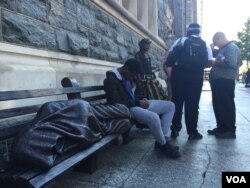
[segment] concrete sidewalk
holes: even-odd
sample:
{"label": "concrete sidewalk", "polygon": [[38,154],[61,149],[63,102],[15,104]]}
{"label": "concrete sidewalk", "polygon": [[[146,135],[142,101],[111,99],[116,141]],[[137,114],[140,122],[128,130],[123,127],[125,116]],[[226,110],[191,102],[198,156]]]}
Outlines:
{"label": "concrete sidewalk", "polygon": [[213,136],[207,135],[207,129],[213,129],[216,124],[211,102],[211,94],[208,82],[205,81],[200,104],[199,126],[199,130],[203,135],[203,139],[196,141],[188,141],[188,136],[184,127],[180,135],[174,143],[180,146],[181,158],[177,160],[173,160],[166,157],[161,153],[154,150],[154,140],[150,133],[146,130],[133,129],[131,133],[135,138],[127,145],[123,145],[119,146],[115,145],[108,148],[101,153],[98,170],[92,174],[87,174],[70,171],[53,182],[47,187],[52,188],[63,188],[68,187],[72,188],[93,187],[103,187],[107,188],[116,187],[140,187],[157,188],[166,187],[170,188],[174,187],[178,188],[187,187],[198,188],[202,187],[206,188],[217,187],[221,187],[221,171],[250,171],[250,114],[249,110],[250,104],[250,88],[245,88],[243,84],[237,84],[236,89],[237,125],[237,139],[217,139]]}

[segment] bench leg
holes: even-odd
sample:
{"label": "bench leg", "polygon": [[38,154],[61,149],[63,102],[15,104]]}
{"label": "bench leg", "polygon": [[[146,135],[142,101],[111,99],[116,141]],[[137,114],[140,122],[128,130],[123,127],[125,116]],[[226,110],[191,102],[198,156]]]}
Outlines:
{"label": "bench leg", "polygon": [[130,129],[124,133],[123,134],[118,136],[114,141],[113,143],[116,145],[128,144],[131,140],[131,138],[129,134],[130,133]]}
{"label": "bench leg", "polygon": [[92,173],[97,170],[97,165],[98,153],[95,153],[91,155],[81,162],[76,166],[75,165],[74,170],[81,172],[90,173]]}
{"label": "bench leg", "polygon": [[132,141],[135,137],[130,135],[130,128],[129,130],[125,132],[122,136],[123,136],[123,144],[125,144],[125,145]]}

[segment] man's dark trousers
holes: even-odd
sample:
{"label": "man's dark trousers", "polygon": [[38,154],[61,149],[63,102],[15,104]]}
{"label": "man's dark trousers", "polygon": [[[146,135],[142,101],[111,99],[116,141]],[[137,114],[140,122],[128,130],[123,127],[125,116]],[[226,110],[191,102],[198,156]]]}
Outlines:
{"label": "man's dark trousers", "polygon": [[236,118],[235,102],[234,101],[235,93],[234,95],[235,87],[235,80],[231,79],[217,79],[210,81],[210,82],[212,93],[212,99],[213,107],[217,124],[218,131],[221,132],[229,132],[227,131],[235,132],[236,128],[235,126]]}
{"label": "man's dark trousers", "polygon": [[183,107],[185,104],[185,120],[187,131],[188,134],[192,134],[197,133],[198,113],[200,97],[203,83],[203,70],[201,71],[195,72],[187,70],[177,67],[173,67],[172,72],[171,81],[173,93],[173,101],[175,105],[176,110],[173,119],[171,129],[173,131],[180,131],[181,127],[181,123]]}

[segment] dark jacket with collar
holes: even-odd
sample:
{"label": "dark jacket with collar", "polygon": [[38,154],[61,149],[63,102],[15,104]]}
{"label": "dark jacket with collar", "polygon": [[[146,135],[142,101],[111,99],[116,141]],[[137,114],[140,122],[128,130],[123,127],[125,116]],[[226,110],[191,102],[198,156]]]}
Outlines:
{"label": "dark jacket with collar", "polygon": [[139,94],[140,92],[138,88],[135,91],[135,99],[133,99],[129,93],[125,88],[121,79],[118,78],[116,74],[112,71],[108,71],[106,74],[106,78],[104,81],[104,89],[106,93],[107,97],[107,101],[109,104],[113,104],[118,103],[122,104],[130,108],[134,106],[139,106],[140,104],[139,102],[140,96]]}
{"label": "dark jacket with collar", "polygon": [[141,74],[140,75],[143,80],[144,78],[144,76],[147,75],[152,75],[154,79],[155,77],[156,79],[155,73],[154,75],[152,66],[151,62],[151,59],[149,55],[147,54],[149,53],[144,53],[140,51],[135,54],[135,58],[140,62],[141,72]]}

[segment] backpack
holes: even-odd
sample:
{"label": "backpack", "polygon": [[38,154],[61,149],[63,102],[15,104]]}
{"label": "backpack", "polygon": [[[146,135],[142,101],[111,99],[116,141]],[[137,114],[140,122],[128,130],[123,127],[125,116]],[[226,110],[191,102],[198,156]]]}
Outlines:
{"label": "backpack", "polygon": [[152,79],[154,80],[147,80],[146,82],[147,98],[150,100],[165,100],[167,97],[166,93],[163,88],[161,84],[157,79]]}
{"label": "backpack", "polygon": [[183,46],[182,47],[178,60],[178,66],[188,70],[195,71],[202,71],[206,66],[208,62],[208,56],[206,44],[200,37],[193,37],[191,36],[186,39]]}

